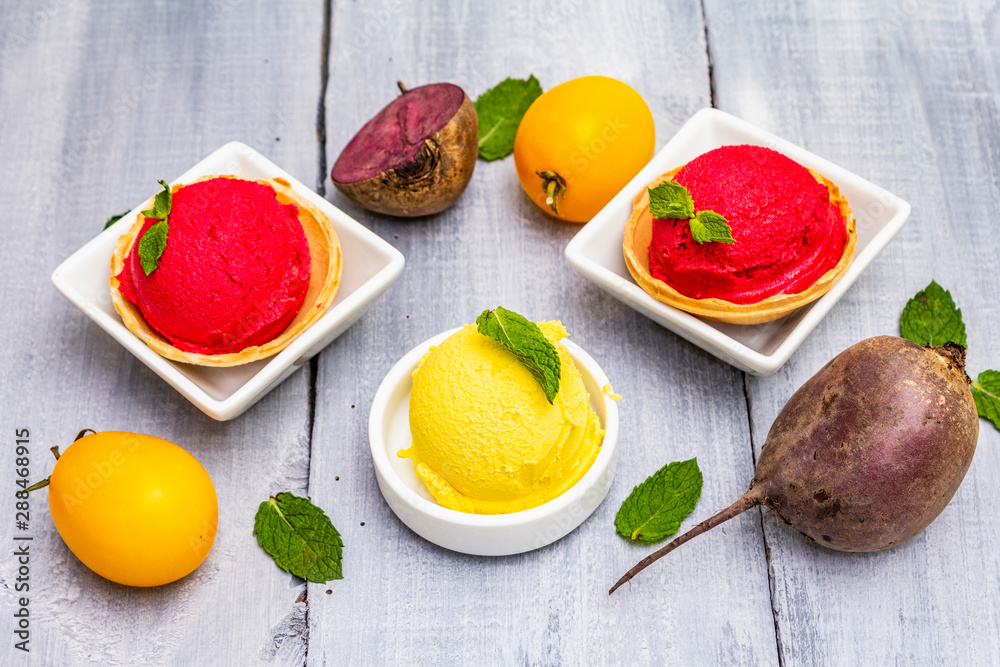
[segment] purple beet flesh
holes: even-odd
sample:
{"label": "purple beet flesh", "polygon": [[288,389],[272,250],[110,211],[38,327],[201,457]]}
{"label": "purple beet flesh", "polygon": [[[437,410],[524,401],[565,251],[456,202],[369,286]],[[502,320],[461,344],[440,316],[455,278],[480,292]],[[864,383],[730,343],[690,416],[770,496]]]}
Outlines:
{"label": "purple beet flesh", "polygon": [[463,192],[474,170],[478,149],[478,120],[471,102],[461,88],[448,82],[421,86],[402,93],[362,127],[346,146],[334,165],[330,176],[334,185],[349,198],[368,209],[387,214],[409,217],[436,213],[452,205]]}

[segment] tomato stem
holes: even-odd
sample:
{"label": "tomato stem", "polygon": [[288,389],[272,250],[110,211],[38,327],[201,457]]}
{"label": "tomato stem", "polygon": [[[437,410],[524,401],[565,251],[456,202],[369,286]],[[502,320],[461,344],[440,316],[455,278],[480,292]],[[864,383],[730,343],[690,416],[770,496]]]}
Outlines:
{"label": "tomato stem", "polygon": [[[49,486],[51,477],[42,480],[26,488],[23,492],[29,492]],[[74,442],[80,439],[89,433],[96,434],[95,430],[87,428],[79,432],[74,439]],[[59,460],[61,456],[58,445],[50,447],[50,450],[57,461]]]}
{"label": "tomato stem", "polygon": [[536,171],[536,175],[543,179],[542,186],[543,190],[546,194],[546,203],[556,215],[560,215],[558,207],[558,197],[565,199],[566,183],[565,179],[558,174],[550,170]]}
{"label": "tomato stem", "polygon": [[[85,428],[78,433],[73,440],[74,442],[80,439],[89,433],[94,434],[98,433],[93,429]],[[58,454],[56,454],[57,460],[58,458]]]}
{"label": "tomato stem", "polygon": [[48,486],[50,482],[50,478],[46,478],[26,488],[23,492],[28,493],[44,487]]}

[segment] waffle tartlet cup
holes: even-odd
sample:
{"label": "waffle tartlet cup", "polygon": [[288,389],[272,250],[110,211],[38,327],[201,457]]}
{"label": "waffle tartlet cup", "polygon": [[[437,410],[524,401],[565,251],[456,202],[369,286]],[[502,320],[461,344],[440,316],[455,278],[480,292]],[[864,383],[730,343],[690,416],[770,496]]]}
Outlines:
{"label": "waffle tartlet cup", "polygon": [[838,207],[847,228],[847,239],[843,253],[837,265],[824,274],[806,290],[791,294],[777,294],[752,304],[739,304],[718,298],[693,298],[682,294],[668,284],[652,276],[649,265],[648,249],[651,241],[653,219],[650,210],[648,190],[666,181],[672,181],[684,164],[650,182],[633,200],[633,211],[624,229],[623,248],[625,262],[630,273],[640,287],[657,300],[706,320],[738,324],[758,324],[776,320],[821,297],[845,274],[853,259],[857,244],[856,222],[849,204],[835,184],[813,170],[808,170],[816,180],[827,187],[831,202]]}
{"label": "waffle tartlet cup", "polygon": [[[338,238],[327,216],[311,203],[296,193],[288,181],[280,177],[256,181],[274,188],[277,201],[282,204],[295,204],[299,211],[298,218],[308,243],[310,258],[310,282],[303,302],[293,321],[275,338],[259,346],[251,346],[234,353],[210,354],[191,353],[180,350],[154,330],[144,318],[139,308],[124,297],[120,291],[117,276],[124,267],[125,258],[135,243],[144,223],[141,212],[129,231],[118,239],[110,263],[110,289],[113,305],[128,329],[161,356],[170,360],[202,366],[219,367],[237,366],[273,356],[285,348],[299,335],[323,316],[332,303],[340,283],[342,272],[342,255]],[[202,177],[198,181],[220,178],[238,178],[230,175]],[[152,208],[152,196],[140,209]],[[172,186],[172,193],[185,186]]]}

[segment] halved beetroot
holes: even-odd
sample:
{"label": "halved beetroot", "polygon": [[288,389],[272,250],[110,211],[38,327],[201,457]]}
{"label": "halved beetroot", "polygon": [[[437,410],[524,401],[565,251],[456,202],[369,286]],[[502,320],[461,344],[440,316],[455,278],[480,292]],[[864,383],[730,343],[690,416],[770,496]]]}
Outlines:
{"label": "halved beetroot", "polygon": [[472,102],[460,87],[446,82],[421,86],[410,90],[399,84],[402,93],[362,127],[343,150],[333,167],[331,177],[334,184],[344,195],[369,210],[392,215],[410,217],[437,213],[451,206],[464,191],[475,168],[478,150],[478,120]]}

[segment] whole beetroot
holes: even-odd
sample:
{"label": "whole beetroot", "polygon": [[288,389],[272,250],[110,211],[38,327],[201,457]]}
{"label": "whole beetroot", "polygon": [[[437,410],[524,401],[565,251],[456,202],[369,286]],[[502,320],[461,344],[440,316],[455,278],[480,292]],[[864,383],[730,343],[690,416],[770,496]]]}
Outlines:
{"label": "whole beetroot", "polygon": [[788,400],[776,419],[763,446],[751,487],[736,503],[703,522],[638,563],[609,590],[610,594],[650,564],[680,545],[756,505],[770,506],[785,522],[822,545],[835,550],[856,552],[881,550],[906,541],[926,528],[949,503],[971,464],[978,437],[978,416],[964,369],[964,347],[951,343],[936,347],[922,347],[906,339],[880,335],[860,342],[838,355],[811,378]]}

